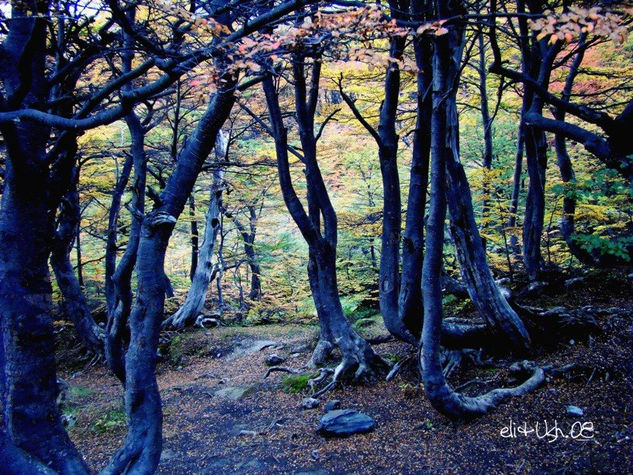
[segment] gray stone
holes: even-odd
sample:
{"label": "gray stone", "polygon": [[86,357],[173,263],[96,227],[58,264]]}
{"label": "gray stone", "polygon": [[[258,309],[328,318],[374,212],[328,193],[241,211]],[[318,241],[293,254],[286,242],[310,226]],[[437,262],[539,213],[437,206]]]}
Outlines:
{"label": "gray stone", "polygon": [[359,433],[364,433],[372,431],[375,426],[375,421],[367,415],[354,410],[345,409],[343,410],[336,410],[330,411],[321,417],[317,430],[323,435],[330,436],[347,436]]}
{"label": "gray stone", "polygon": [[284,358],[276,354],[271,354],[266,356],[265,362],[267,366],[276,366],[282,364],[285,360]]}
{"label": "gray stone", "polygon": [[242,398],[246,395],[252,392],[252,388],[248,387],[229,386],[221,389],[215,392],[215,396],[226,399],[233,400],[238,400]]}
{"label": "gray stone", "polygon": [[226,356],[227,361],[232,361],[255,353],[269,347],[273,347],[278,346],[278,342],[270,340],[258,340],[244,339],[237,344],[234,348],[232,352]]}
{"label": "gray stone", "polygon": [[528,286],[525,292],[526,295],[534,296],[540,294],[549,285],[547,282],[541,281],[534,281],[536,282],[531,282]]}
{"label": "gray stone", "polygon": [[362,318],[356,321],[356,327],[359,328],[363,328],[368,327],[374,324],[375,320],[372,318]]}
{"label": "gray stone", "polygon": [[168,449],[163,449],[161,453],[160,460],[161,462],[165,462],[170,460],[174,458],[176,455],[172,450]]}
{"label": "gray stone", "polygon": [[320,400],[311,397],[307,397],[303,399],[301,406],[301,408],[307,410],[316,408],[320,404]]}
{"label": "gray stone", "polygon": [[584,411],[579,407],[574,405],[568,405],[566,409],[567,414],[573,416],[577,417],[581,417],[584,415]]}
{"label": "gray stone", "polygon": [[325,411],[327,412],[335,410],[340,409],[341,404],[340,400],[334,399],[335,400],[328,401],[325,406]]}

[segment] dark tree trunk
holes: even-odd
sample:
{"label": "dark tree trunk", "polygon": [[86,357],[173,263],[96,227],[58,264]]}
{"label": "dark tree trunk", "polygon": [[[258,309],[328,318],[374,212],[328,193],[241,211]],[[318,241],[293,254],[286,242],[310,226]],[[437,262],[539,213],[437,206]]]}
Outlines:
{"label": "dark tree trunk", "polygon": [[198,222],[195,218],[195,198],[193,192],[189,199],[189,214],[191,218],[191,251],[190,278],[193,282],[194,277],[197,267],[198,263],[199,243]]}
{"label": "dark tree trunk", "polygon": [[123,446],[114,456],[104,471],[109,474],[119,473],[125,470],[136,473],[152,473],[156,468],[160,459],[162,418],[161,404],[155,374],[157,344],[164,307],[165,288],[163,267],[166,248],[175,223],[185,206],[206,158],[212,149],[219,131],[229,114],[234,102],[233,89],[234,81],[227,77],[222,86],[213,96],[190,139],[181,154],[161,196],[162,203],[144,217],[136,264],[138,284],[137,295],[129,318],[130,332],[130,342],[125,358],[126,372],[125,397],[128,420],[128,433]]}
{"label": "dark tree trunk", "polygon": [[[523,254],[525,267],[530,280],[537,280],[544,263],[540,248],[544,223],[545,207],[545,185],[547,162],[547,143],[544,130],[526,123],[525,132],[525,149],[529,182],[528,190],[526,198],[526,208],[523,229]],[[523,63],[528,68],[528,72],[542,87],[547,88],[550,78],[553,62],[558,51],[558,45],[548,45],[547,39],[538,40],[534,39],[530,51],[522,51],[524,58]],[[530,102],[528,114],[542,114],[544,103],[543,98],[535,93],[527,83],[525,94]],[[532,13],[538,14],[542,13],[541,2],[528,2]]]}
{"label": "dark tree trunk", "polygon": [[[6,434],[0,435],[0,451],[15,454],[12,464],[19,464],[24,451],[56,472],[78,474],[87,473],[88,469],[62,427],[56,403],[57,390],[52,313],[52,292],[48,264],[53,226],[51,210],[55,210],[69,182],[53,187],[49,175],[49,164],[46,150],[50,128],[28,121],[2,123],[1,130],[6,148],[5,182],[0,210],[0,325],[3,365],[1,374],[3,419]],[[8,31],[3,42],[3,66],[0,71],[3,83],[3,102],[14,107],[28,107],[46,102],[48,93],[45,75],[45,60],[48,5],[43,1],[34,6],[23,2],[14,2]]]}
{"label": "dark tree trunk", "polygon": [[145,132],[136,114],[132,112],[126,116],[126,123],[130,132],[131,140],[130,155],[133,161],[134,171],[130,208],[132,216],[128,241],[124,252],[110,279],[113,285],[112,301],[108,307],[108,318],[106,326],[106,340],[105,349],[106,359],[111,370],[123,383],[125,380],[125,363],[124,359],[125,345],[129,337],[127,325],[133,299],[132,288],[132,276],[136,260],[142,225],[142,217],[145,210],[145,191],[147,168],[147,161],[144,144],[145,138]]}
{"label": "dark tree trunk", "polygon": [[64,299],[63,306],[64,313],[73,323],[78,337],[85,346],[97,354],[102,354],[104,350],[104,332],[96,323],[91,314],[85,297],[70,260],[70,256],[77,230],[80,216],[79,197],[76,187],[76,179],[73,184],[71,190],[67,192],[60,206],[57,221],[57,228],[53,240],[50,261],[56,280]]}
{"label": "dark tree trunk", "polygon": [[488,101],[487,82],[487,71],[485,55],[485,44],[483,32],[478,33],[479,57],[479,63],[478,67],[479,83],[480,103],[482,123],[484,130],[484,150],[483,161],[484,175],[482,191],[483,198],[482,203],[482,223],[481,228],[486,229],[490,224],[490,211],[489,207],[490,193],[490,172],[492,168],[493,152],[492,120],[490,114]]}
{"label": "dark tree trunk", "polygon": [[118,247],[117,243],[118,237],[118,221],[120,213],[122,198],[128,183],[134,161],[133,154],[126,154],[123,165],[119,173],[115,187],[112,194],[111,202],[108,214],[108,226],[106,242],[105,263],[105,290],[106,302],[108,313],[113,312],[117,303],[115,283],[113,278],[117,265],[117,257]]}
{"label": "dark tree trunk", "polygon": [[[398,149],[398,136],[395,129],[400,82],[400,70],[396,62],[390,64],[386,74],[384,90],[384,99],[381,105],[378,132],[379,158],[383,189],[383,212],[379,277],[379,299],[380,309],[385,325],[390,332],[401,340],[414,342],[415,339],[404,323],[399,310],[399,302],[401,278],[400,271],[400,250],[402,217],[400,186],[397,161]],[[397,37],[391,40],[390,57],[401,59],[405,44],[405,38]],[[405,302],[412,295],[410,287],[403,295]],[[399,2],[392,2],[394,12],[399,6]]]}
{"label": "dark tree trunk", "polygon": [[[509,212],[508,227],[513,228],[517,227],[517,220],[519,200],[522,180],[521,181],[522,174],[524,147],[525,142],[524,137],[525,133],[524,116],[527,110],[527,105],[525,96],[524,96],[519,123],[517,137],[517,151],[515,157],[515,161],[513,177],[513,184]],[[510,241],[510,247],[515,254],[518,254],[520,250],[518,244],[518,240],[516,235],[513,231]]]}
{"label": "dark tree trunk", "polygon": [[257,230],[257,221],[258,219],[256,206],[248,205],[249,216],[249,229],[247,230],[243,223],[234,215],[233,220],[242,238],[244,245],[244,251],[246,255],[247,262],[251,272],[251,277],[250,288],[248,296],[249,300],[261,300],[262,291],[261,290],[260,266],[257,257],[254,246]]}
{"label": "dark tree trunk", "polygon": [[432,101],[430,90],[432,79],[431,63],[432,49],[430,40],[424,36],[419,36],[414,41],[414,52],[418,69],[417,80],[417,104],[418,110],[414,135],[406,220],[402,243],[402,269],[399,299],[399,317],[406,328],[418,342],[422,328],[423,306],[421,290],[421,283],[424,243],[424,221],[428,184],[430,148],[430,122],[432,110]]}
{"label": "dark tree trunk", "polygon": [[[433,97],[433,115],[431,125],[432,157],[430,211],[427,228],[423,275],[424,323],[420,348],[420,368],[426,394],[434,408],[453,419],[461,419],[484,414],[508,397],[522,394],[539,385],[544,379],[543,371],[538,369],[528,381],[519,387],[511,389],[497,389],[477,398],[466,397],[456,392],[447,384],[440,360],[440,339],[442,331],[442,294],[441,279],[444,236],[444,227],[447,205],[447,181],[451,179],[445,174],[451,163],[458,158],[458,139],[454,128],[456,119],[454,80],[460,63],[458,55],[462,39],[462,32],[457,28],[451,27],[448,33],[439,37],[435,41],[433,61],[434,76]],[[453,12],[443,12],[446,16],[452,16]]]}
{"label": "dark tree trunk", "polygon": [[77,264],[76,265],[77,279],[80,287],[82,290],[85,286],[83,275],[83,263],[81,241],[81,212],[77,224],[77,228],[75,232],[76,237],[75,241],[76,257]]}
{"label": "dark tree trunk", "polygon": [[448,87],[450,92],[441,104],[434,104],[434,111],[438,106],[443,108],[442,116],[431,120],[441,120],[437,126],[441,128],[441,133],[445,133],[450,154],[445,161],[447,172],[447,201],[450,213],[450,226],[462,277],[473,302],[489,326],[509,342],[508,347],[520,353],[528,349],[530,340],[529,335],[522,321],[501,294],[493,278],[487,262],[485,250],[475,220],[470,188],[459,156],[459,127],[456,103],[456,91],[452,84],[457,84],[463,44],[461,35],[453,33],[450,37],[450,46],[451,56],[441,61],[434,56],[434,74],[440,70],[443,76],[438,83],[434,83],[434,90],[439,87]]}
{"label": "dark tree trunk", "polygon": [[[309,94],[306,89],[304,57],[295,57],[293,61],[297,118],[305,163],[309,214],[306,213],[294,189],[288,163],[287,131],[283,123],[278,96],[271,76],[267,76],[263,82],[274,137],[281,191],[287,208],[309,246],[309,257],[308,274],[321,329],[321,337],[317,350],[320,352],[334,342],[342,352],[343,360],[336,368],[334,376],[335,381],[353,371],[355,380],[373,375],[375,370],[383,366],[383,362],[374,352],[370,345],[353,330],[343,312],[338,292],[336,265],[337,219],[319,169],[316,157],[316,140],[313,127],[318,93],[320,62],[314,62]],[[318,359],[315,353],[313,362]],[[319,222],[323,216],[323,225]]]}

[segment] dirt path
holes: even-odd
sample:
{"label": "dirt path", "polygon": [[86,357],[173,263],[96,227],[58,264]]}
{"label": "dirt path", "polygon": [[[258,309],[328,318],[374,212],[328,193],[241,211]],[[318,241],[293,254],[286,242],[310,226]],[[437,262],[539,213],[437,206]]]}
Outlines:
{"label": "dirt path", "polygon": [[[431,408],[418,384],[414,369],[402,373],[394,381],[359,387],[340,388],[328,394],[316,410],[300,410],[301,400],[308,394],[290,394],[285,373],[274,373],[264,381],[266,355],[276,353],[288,358],[285,364],[298,368],[307,362],[316,332],[315,327],[274,325],[246,328],[225,328],[187,332],[171,345],[170,361],[161,362],[159,380],[164,406],[164,446],[160,473],[238,473],[443,472],[558,472],[597,471],[619,473],[633,468],[633,354],[633,326],[630,314],[604,318],[600,323],[607,332],[589,342],[567,345],[540,358],[538,363],[559,366],[572,362],[594,369],[553,379],[537,392],[506,404],[489,416],[456,427]],[[67,410],[77,421],[69,432],[95,471],[103,466],[124,437],[125,429],[120,386],[103,368],[92,368],[89,372],[64,375],[71,386]],[[371,433],[343,439],[325,439],[314,431],[328,399],[340,399],[343,408],[357,409],[376,419],[376,429]],[[506,425],[533,427],[538,421],[542,436],[545,421],[550,429],[554,423],[568,436],[574,422],[592,422],[591,440],[539,438],[534,434],[507,439],[500,435]],[[505,381],[506,371],[465,369],[452,381],[456,386],[477,376],[490,383],[470,386],[474,392]],[[394,360],[408,354],[406,346],[393,342],[376,346],[381,355]],[[566,414],[569,404],[582,408],[583,417],[573,417]]]}

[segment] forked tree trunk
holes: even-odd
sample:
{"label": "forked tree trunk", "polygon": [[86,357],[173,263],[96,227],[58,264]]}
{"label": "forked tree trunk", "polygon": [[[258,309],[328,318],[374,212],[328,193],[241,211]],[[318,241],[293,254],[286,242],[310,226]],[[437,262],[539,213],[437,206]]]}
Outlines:
{"label": "forked tree trunk", "polygon": [[[519,387],[510,389],[497,389],[478,397],[467,397],[455,392],[446,381],[440,359],[440,340],[442,328],[442,294],[441,279],[444,232],[447,204],[447,167],[449,163],[458,161],[457,136],[455,128],[456,111],[455,94],[453,87],[453,80],[459,67],[459,60],[455,53],[462,41],[462,33],[457,27],[450,27],[448,33],[436,38],[433,60],[434,68],[432,135],[432,160],[430,210],[427,228],[423,274],[424,322],[420,347],[420,369],[426,394],[435,409],[453,419],[463,419],[483,414],[495,407],[506,398],[520,395],[538,386],[544,379],[544,372],[537,368],[529,379]],[[443,14],[448,17],[455,12],[443,10]]]}
{"label": "forked tree trunk", "polygon": [[[397,111],[400,89],[400,71],[397,61],[391,62],[386,73],[384,87],[384,99],[380,108],[378,130],[374,129],[362,116],[351,98],[339,87],[342,97],[355,116],[370,133],[377,143],[383,189],[383,213],[379,278],[379,305],[384,324],[391,334],[400,340],[415,344],[418,339],[422,325],[421,267],[423,255],[423,232],[428,176],[428,163],[429,143],[427,122],[430,116],[430,97],[427,93],[431,78],[429,64],[430,45],[427,37],[418,36],[414,41],[416,61],[419,71],[417,79],[418,115],[414,135],[406,222],[403,236],[401,231],[402,219],[400,184],[397,159],[399,138],[396,132]],[[406,20],[409,8],[418,22],[426,16],[428,5],[423,1],[409,2],[393,0],[389,2],[392,17],[397,20]],[[393,37],[390,44],[390,58],[402,59],[406,42],[404,37]],[[402,243],[402,270],[400,266],[401,255],[400,249]]]}
{"label": "forked tree trunk", "polygon": [[[116,289],[116,285],[113,279],[115,273],[118,248],[117,244],[118,236],[118,227],[122,198],[128,183],[134,161],[133,154],[126,154],[125,159],[120,171],[114,188],[108,213],[108,225],[106,241],[105,264],[105,287],[106,305],[108,313],[113,312],[117,304]],[[135,137],[132,137],[133,142]]]}
{"label": "forked tree trunk", "polygon": [[52,243],[50,262],[58,285],[63,296],[63,308],[65,316],[73,322],[77,334],[81,342],[89,349],[97,354],[103,354],[105,335],[103,331],[96,323],[91,315],[89,307],[70,260],[70,255],[77,232],[80,216],[79,197],[76,187],[76,179],[74,179],[71,190],[67,192],[61,203],[57,220],[57,228]]}
{"label": "forked tree trunk", "polygon": [[[337,227],[336,216],[316,160],[316,140],[313,127],[319,81],[320,63],[314,61],[310,93],[306,89],[304,70],[304,57],[295,57],[293,63],[297,117],[305,162],[309,215],[305,210],[294,189],[289,168],[287,142],[287,131],[284,125],[279,104],[279,98],[271,76],[266,76],[263,82],[275,144],[280,185],[285,204],[291,215],[309,246],[308,274],[321,329],[321,338],[316,350],[320,352],[326,347],[325,355],[329,352],[329,343],[335,343],[343,354],[343,360],[335,369],[334,381],[352,372],[355,379],[370,377],[385,364],[374,352],[370,345],[353,330],[343,312],[338,292],[336,270],[336,255]],[[323,235],[321,231],[320,216],[323,216]],[[318,359],[315,353],[313,362]]]}
{"label": "forked tree trunk", "polygon": [[127,325],[128,319],[132,306],[133,297],[132,290],[132,275],[136,261],[139,242],[141,233],[142,217],[145,210],[145,191],[147,168],[147,159],[144,146],[145,132],[136,114],[132,111],[125,119],[130,132],[131,140],[130,155],[133,161],[134,171],[130,208],[132,216],[128,241],[124,253],[110,278],[113,285],[110,305],[108,305],[108,316],[106,328],[105,354],[108,365],[113,374],[118,377],[121,382],[125,382],[125,363],[124,358],[125,346],[129,337]]}

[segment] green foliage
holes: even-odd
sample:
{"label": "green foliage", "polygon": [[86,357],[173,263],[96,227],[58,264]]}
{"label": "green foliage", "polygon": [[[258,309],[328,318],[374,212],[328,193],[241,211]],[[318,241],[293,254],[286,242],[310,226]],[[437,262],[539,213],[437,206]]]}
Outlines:
{"label": "green foliage", "polygon": [[584,235],[576,234],[571,238],[582,248],[591,253],[597,252],[602,257],[611,256],[621,259],[627,262],[631,262],[631,256],[628,250],[633,244],[633,236],[611,239],[602,237],[598,235]]}
{"label": "green foliage", "polygon": [[304,392],[308,388],[308,384],[309,380],[314,378],[318,376],[318,373],[309,372],[295,375],[289,375],[285,377],[282,381],[282,390],[287,393],[292,394],[298,394]]}
{"label": "green foliage", "polygon": [[95,420],[92,425],[92,430],[97,433],[102,434],[109,432],[115,429],[119,429],[125,427],[126,423],[126,415],[124,409],[114,409],[107,412],[102,416]]}

